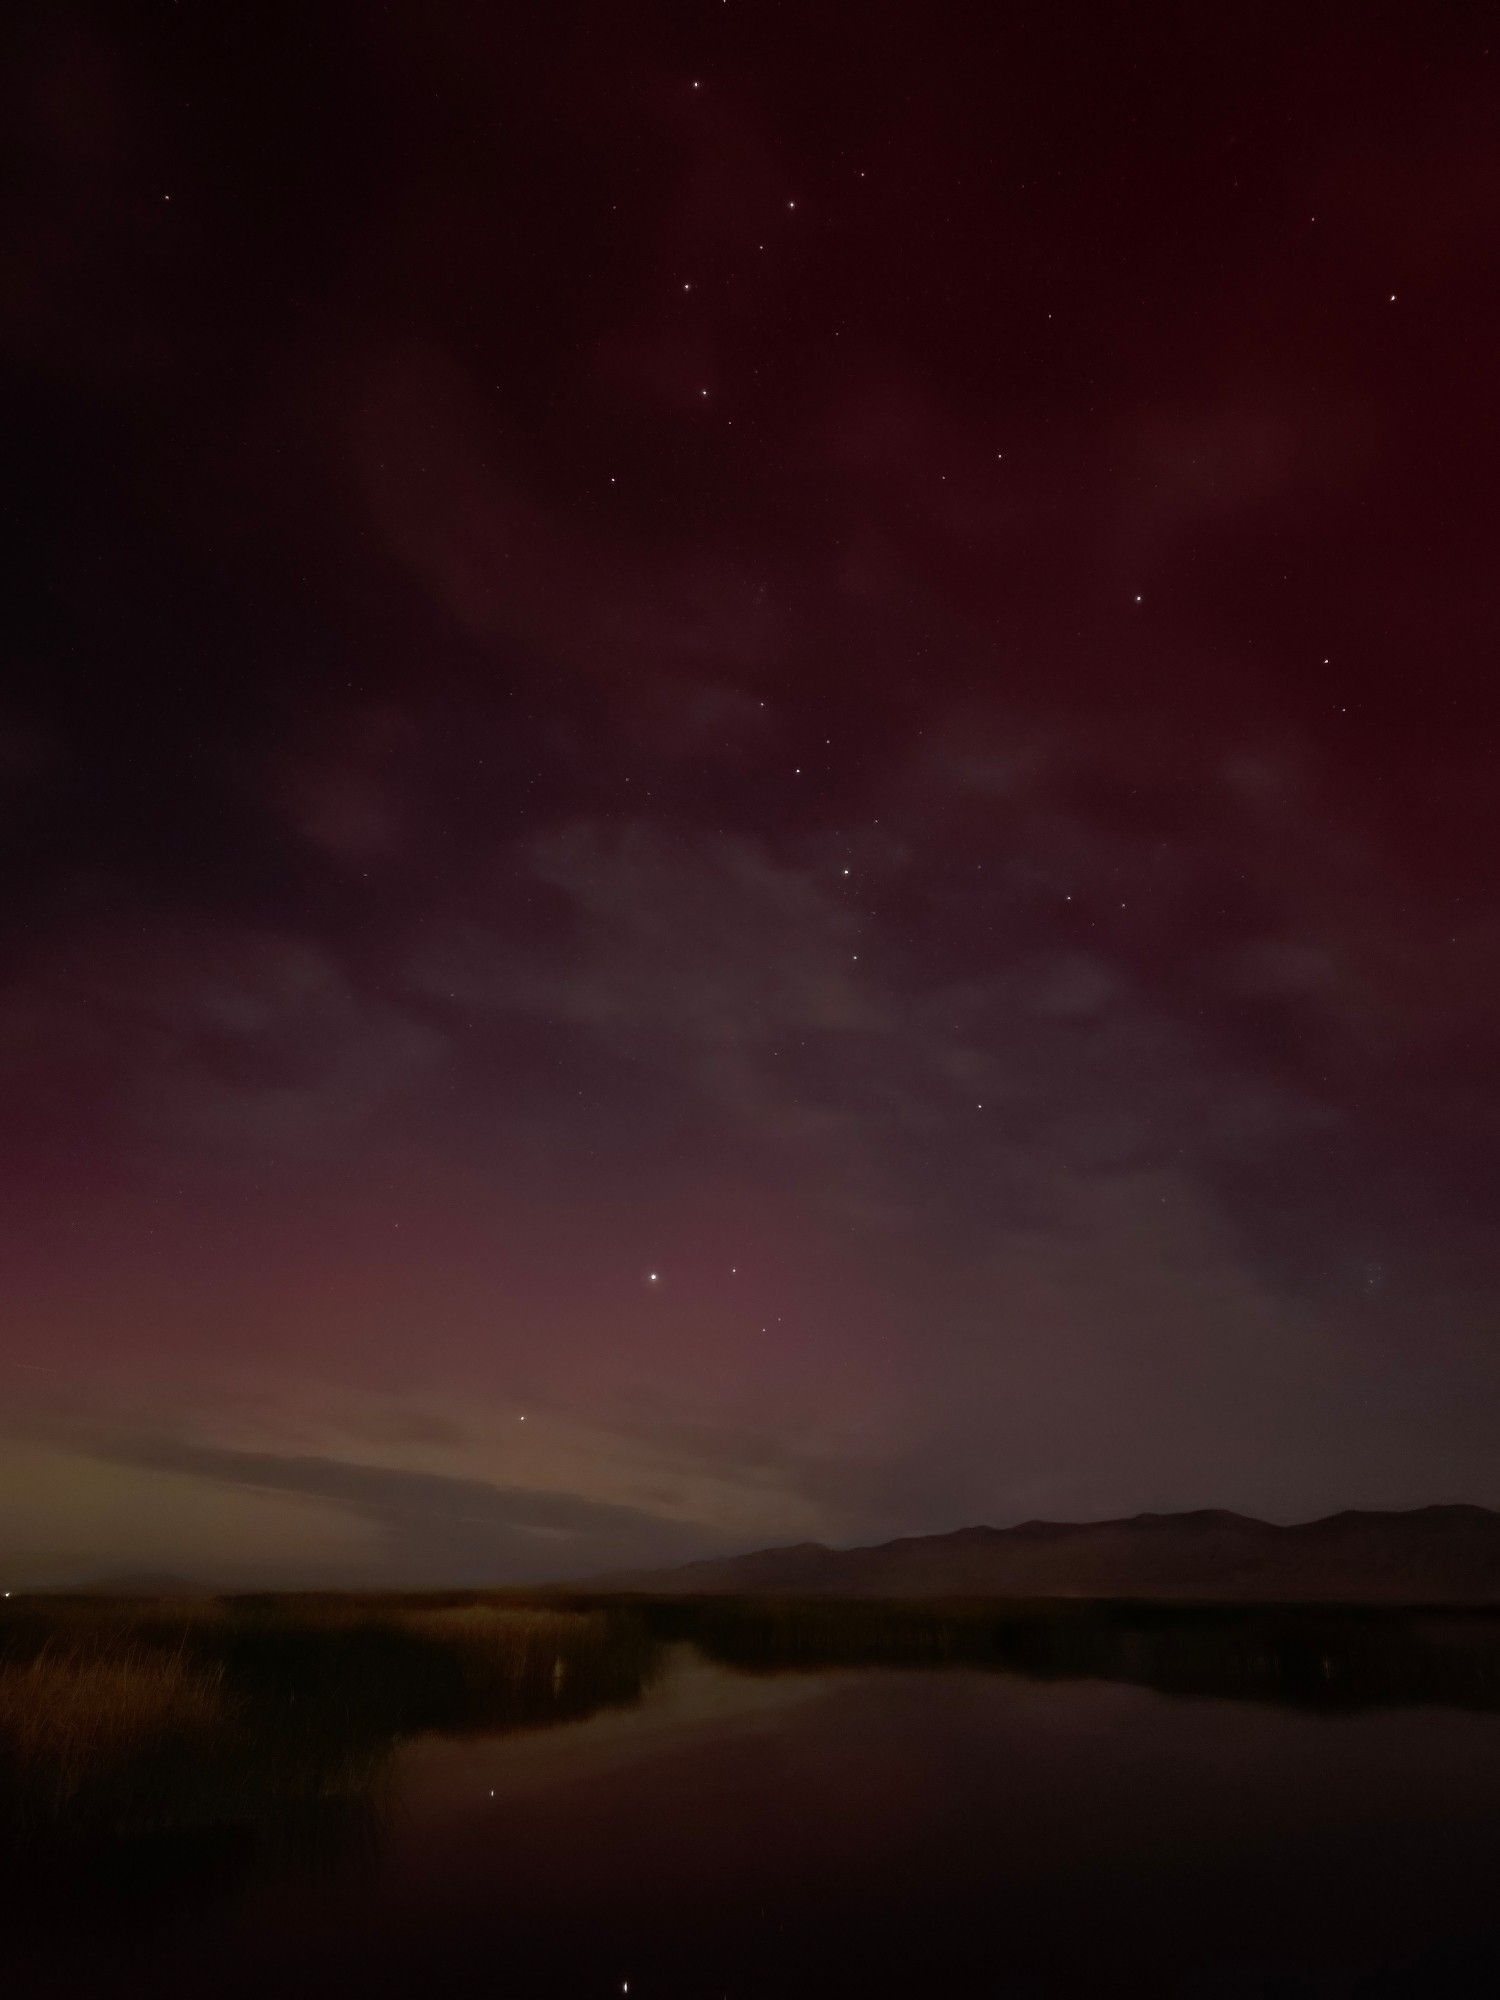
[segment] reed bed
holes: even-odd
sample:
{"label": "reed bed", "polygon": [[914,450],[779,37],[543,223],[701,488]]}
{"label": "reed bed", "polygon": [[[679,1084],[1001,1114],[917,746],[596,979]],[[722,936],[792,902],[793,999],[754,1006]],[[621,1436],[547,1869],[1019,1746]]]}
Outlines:
{"label": "reed bed", "polygon": [[291,1809],[371,1798],[398,1743],[424,1732],[491,1732],[563,1721],[639,1695],[655,1652],[638,1618],[481,1599],[373,1598],[311,1595],[190,1601],[22,1600],[0,1615],[0,1834],[31,1836],[41,1829],[75,1833],[252,1824]]}
{"label": "reed bed", "polygon": [[24,1663],[0,1667],[0,1746],[13,1774],[50,1794],[56,1807],[63,1807],[92,1776],[122,1764],[146,1748],[177,1738],[200,1736],[225,1723],[223,1670],[190,1663],[184,1656],[129,1642],[77,1651],[50,1645]]}

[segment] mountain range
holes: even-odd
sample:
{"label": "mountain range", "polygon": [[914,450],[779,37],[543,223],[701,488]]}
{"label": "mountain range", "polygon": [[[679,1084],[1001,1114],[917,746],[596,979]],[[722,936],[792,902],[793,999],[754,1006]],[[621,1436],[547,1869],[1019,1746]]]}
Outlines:
{"label": "mountain range", "polygon": [[1097,1522],[1028,1521],[1008,1529],[983,1526],[844,1549],[808,1542],[661,1570],[620,1573],[590,1581],[590,1590],[658,1595],[777,1595],[883,1598],[1149,1598],[1246,1602],[1500,1604],[1500,1512],[1473,1505],[1435,1505],[1407,1511],[1348,1510],[1305,1523],[1283,1526],[1225,1510],[1153,1513]]}

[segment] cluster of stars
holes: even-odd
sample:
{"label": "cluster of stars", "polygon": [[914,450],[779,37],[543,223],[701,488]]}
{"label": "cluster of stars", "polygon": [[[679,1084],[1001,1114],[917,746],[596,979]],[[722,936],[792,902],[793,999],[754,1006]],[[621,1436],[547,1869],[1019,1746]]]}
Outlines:
{"label": "cluster of stars", "polygon": [[[682,277],[679,281],[681,294],[689,296],[699,289],[694,277]],[[646,1282],[649,1288],[659,1288],[662,1280],[661,1271],[652,1268],[646,1274]],[[699,384],[698,395],[700,402],[711,399],[711,387],[707,384]],[[790,214],[797,210],[797,197],[785,197],[785,209]],[[1144,605],[1144,591],[1132,592],[1132,601],[1137,608]],[[692,78],[690,87],[694,93],[702,92],[703,84],[702,78]],[[840,867],[841,879],[851,879],[852,871],[848,864]],[[858,964],[861,959],[860,951],[852,951],[849,956],[850,964]],[[1063,901],[1070,905],[1074,900],[1073,892],[1064,892]],[[800,778],[804,773],[804,767],[795,765],[793,774]],[[997,462],[1003,461],[1005,455],[1002,450],[996,450],[994,455]],[[974,1107],[977,1112],[982,1112],[985,1107],[983,1101],[977,1101]],[[1128,906],[1122,899],[1118,906],[1123,913]],[[1390,304],[1398,300],[1394,292],[1389,295]],[[766,245],[763,241],[756,246],[763,253]],[[610,484],[617,484],[616,475],[610,475]],[[860,180],[866,177],[864,170],[858,170]],[[731,1275],[737,1275],[737,1267],[730,1267]],[[941,478],[946,481],[948,474],[942,473]],[[760,1330],[769,1331],[769,1323]],[[524,1415],[519,1421],[526,1422]],[[763,700],[759,706],[766,706]]]}

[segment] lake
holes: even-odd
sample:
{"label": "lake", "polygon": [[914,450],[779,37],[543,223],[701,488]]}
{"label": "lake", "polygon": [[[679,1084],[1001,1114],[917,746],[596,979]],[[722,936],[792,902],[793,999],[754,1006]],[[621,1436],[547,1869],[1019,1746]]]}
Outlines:
{"label": "lake", "polygon": [[632,1685],[568,1704],[558,1663],[560,1716],[488,1733],[421,1731],[392,1741],[351,1783],[320,1787],[268,1826],[169,1827],[89,1844],[16,1873],[7,1991],[282,1995],[452,1992],[709,2000],[812,1995],[1497,1995],[1500,1987],[1500,1623],[1493,1619],[1066,1612],[1029,1617],[997,1640],[993,1618],[866,1610],[663,1607],[649,1612],[650,1658]]}

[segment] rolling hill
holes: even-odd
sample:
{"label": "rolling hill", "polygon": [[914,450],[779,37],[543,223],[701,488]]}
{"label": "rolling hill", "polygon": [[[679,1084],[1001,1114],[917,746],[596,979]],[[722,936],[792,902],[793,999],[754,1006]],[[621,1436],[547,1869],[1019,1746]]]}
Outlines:
{"label": "rolling hill", "polygon": [[1239,1602],[1500,1603],[1500,1512],[1476,1506],[1444,1505],[1397,1512],[1351,1510],[1285,1527],[1231,1512],[1144,1513],[1123,1519],[1084,1523],[1029,1521],[1007,1529],[983,1526],[847,1549],[804,1543],[664,1570],[623,1573],[592,1580],[589,1589],[659,1595],[820,1595],[846,1597],[1118,1597]]}

